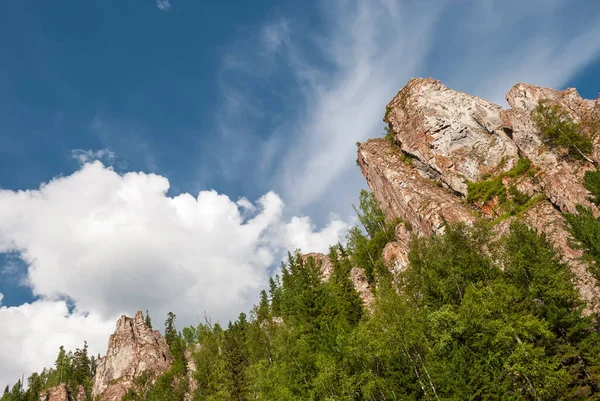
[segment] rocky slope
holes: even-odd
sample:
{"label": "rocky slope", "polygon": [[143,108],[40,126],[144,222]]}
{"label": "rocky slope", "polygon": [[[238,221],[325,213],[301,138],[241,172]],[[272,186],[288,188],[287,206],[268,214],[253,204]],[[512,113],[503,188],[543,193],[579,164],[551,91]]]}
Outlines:
{"label": "rocky slope", "polygon": [[166,341],[158,330],[153,330],[145,324],[142,312],[138,311],[134,318],[123,316],[117,321],[115,333],[110,336],[107,354],[98,361],[92,392],[93,397],[99,396],[100,401],[117,401],[121,399],[128,389],[132,387],[134,380],[145,372],[149,373],[152,377],[156,377],[168,370],[171,366],[172,356]]}
{"label": "rocky slope", "polygon": [[[361,144],[358,150],[358,162],[362,172],[382,209],[389,218],[399,218],[408,223],[397,227],[398,240],[387,245],[384,251],[384,259],[398,270],[406,265],[409,235],[427,235],[443,232],[443,221],[473,223],[479,217],[502,220],[493,228],[499,232],[506,230],[511,220],[516,218],[499,219],[498,199],[482,203],[466,202],[468,182],[475,182],[507,172],[514,168],[520,158],[528,158],[532,163],[531,173],[514,179],[502,178],[503,184],[514,184],[518,190],[536,200],[517,216],[525,222],[546,235],[562,253],[576,274],[580,291],[593,309],[598,309],[596,282],[583,264],[579,262],[580,252],[569,246],[563,213],[575,213],[575,205],[580,204],[592,208],[595,215],[600,215],[599,209],[588,201],[589,194],[583,185],[583,174],[600,161],[600,151],[596,141],[590,160],[575,161],[546,146],[535,124],[531,113],[541,99],[548,99],[567,111],[571,119],[589,131],[598,128],[593,125],[600,113],[600,97],[595,101],[582,99],[574,89],[559,91],[526,84],[516,84],[507,94],[508,109],[479,98],[449,89],[437,80],[417,78],[409,81],[387,106],[384,120],[389,126],[389,139],[374,139]],[[413,233],[407,233],[407,226],[412,227]]]}

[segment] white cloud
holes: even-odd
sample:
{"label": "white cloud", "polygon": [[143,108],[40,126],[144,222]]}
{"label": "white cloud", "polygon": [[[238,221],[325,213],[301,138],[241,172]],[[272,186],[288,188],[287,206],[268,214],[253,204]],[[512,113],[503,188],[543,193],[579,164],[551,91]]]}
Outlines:
{"label": "white cloud", "polygon": [[88,339],[91,355],[104,354],[108,343],[108,334],[114,330],[114,318],[104,320],[95,315],[86,316],[78,312],[69,315],[67,306],[64,301],[56,301],[42,300],[16,307],[1,306],[2,297],[0,293],[0,355],[0,384],[3,389],[6,384],[13,383],[23,375],[27,378],[32,371],[40,371],[45,367],[52,367],[60,346],[64,345],[66,349],[74,350],[78,347],[82,347],[84,339]]}
{"label": "white cloud", "polygon": [[340,233],[348,231],[349,224],[338,219],[332,219],[331,222],[320,231],[316,233],[316,228],[314,227],[310,218],[305,216],[299,217],[295,216],[284,226],[280,237],[284,240],[285,248],[292,250],[298,248],[307,250],[310,249],[324,253],[328,252],[327,246],[336,244],[340,239]]}
{"label": "white cloud", "polygon": [[156,0],[156,5],[159,10],[164,11],[168,11],[171,7],[171,5],[170,0]]}
{"label": "white cloud", "polygon": [[[256,300],[260,290],[268,286],[268,273],[286,251],[300,247],[305,251],[327,251],[328,245],[344,238],[348,226],[337,219],[318,231],[306,217],[283,220],[283,201],[274,192],[268,192],[253,204],[245,198],[235,201],[214,191],[202,191],[195,197],[187,193],[174,197],[166,196],[169,186],[167,178],[158,175],[132,172],[121,175],[98,161],[86,164],[70,176],[56,178],[34,190],[21,191],[1,190],[0,196],[0,252],[16,252],[28,266],[27,284],[42,300],[29,305],[0,309],[0,327],[9,328],[0,339],[3,348],[17,350],[0,365],[0,379],[16,380],[15,373],[30,373],[32,369],[52,364],[58,345],[75,346],[87,339],[93,349],[102,350],[118,316],[148,308],[158,328],[169,310],[177,313],[179,326],[194,324],[205,311],[216,320],[226,321],[249,309]],[[78,313],[68,316],[64,296],[75,302]],[[25,352],[22,358],[17,358],[18,352]],[[81,312],[90,313],[86,319]]]}

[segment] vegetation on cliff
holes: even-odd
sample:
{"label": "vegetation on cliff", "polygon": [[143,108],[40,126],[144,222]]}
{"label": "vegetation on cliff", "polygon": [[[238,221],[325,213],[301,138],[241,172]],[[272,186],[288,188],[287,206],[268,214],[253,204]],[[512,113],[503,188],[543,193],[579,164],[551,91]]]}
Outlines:
{"label": "vegetation on cliff", "polygon": [[568,112],[558,104],[554,104],[543,98],[532,113],[533,120],[548,145],[555,148],[561,149],[565,149],[571,158],[590,160],[587,156],[592,150],[592,141],[583,131],[581,125],[573,121],[570,117]]}

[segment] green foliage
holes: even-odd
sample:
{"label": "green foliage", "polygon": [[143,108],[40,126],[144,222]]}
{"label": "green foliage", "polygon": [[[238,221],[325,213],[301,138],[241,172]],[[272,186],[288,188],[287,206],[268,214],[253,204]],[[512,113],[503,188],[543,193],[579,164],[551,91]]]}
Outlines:
{"label": "green foliage", "polygon": [[413,242],[409,258],[411,268],[405,275],[407,293],[412,295],[415,300],[438,306],[460,304],[468,285],[483,285],[499,275],[499,271],[482,252],[484,244],[489,236],[487,229],[482,226],[471,232],[466,230],[464,226],[460,225],[455,227],[449,226],[444,236],[435,236],[430,239],[416,238]]}
{"label": "green foliage", "polygon": [[185,350],[185,342],[181,335],[177,331],[175,325],[176,315],[170,311],[165,322],[165,342],[169,345],[173,358],[173,372],[178,373],[185,373],[186,369]]}
{"label": "green foliage", "polygon": [[146,310],[145,320],[145,324],[151,329],[152,329],[152,324],[150,316],[148,310]]}
{"label": "green foliage", "polygon": [[519,191],[515,184],[511,185],[507,188],[502,181],[505,178],[517,179],[526,174],[533,174],[534,170],[528,158],[520,158],[515,165],[510,170],[493,177],[487,176],[482,180],[478,182],[467,182],[467,201],[484,204],[497,198],[500,213],[496,213],[498,218],[494,223],[507,217],[522,214],[541,199],[541,196],[532,197]]}
{"label": "green foliage", "polygon": [[395,145],[395,142],[394,133],[387,125],[385,128],[384,138],[392,145]]}
{"label": "green foliage", "polygon": [[183,401],[188,387],[188,382],[182,374],[177,373],[172,369],[159,376],[154,384],[151,384],[149,376],[143,374],[139,376],[134,385],[134,389],[130,389],[123,399],[127,399],[131,401]]}
{"label": "green foliage", "polygon": [[390,106],[386,106],[386,110],[384,116],[384,121],[387,120],[389,115],[391,111],[391,107]]}
{"label": "green foliage", "polygon": [[524,157],[518,159],[516,165],[508,171],[502,174],[503,178],[504,177],[518,178],[531,171],[532,166],[531,165],[531,159]]}
{"label": "green foliage", "polygon": [[588,199],[596,205],[600,205],[600,171],[596,170],[597,171],[586,171],[584,177],[584,185],[587,190],[592,194],[592,198]]}
{"label": "green foliage", "polygon": [[498,198],[500,203],[506,202],[507,194],[506,188],[502,182],[502,176],[498,176],[491,179],[475,182],[467,182],[467,201],[470,202],[476,202],[475,201],[484,203],[489,201],[496,197]]}
{"label": "green foliage", "polygon": [[589,264],[590,272],[600,281],[600,222],[594,216],[591,209],[578,205],[576,214],[566,214],[565,217],[570,226],[570,230],[574,240],[574,246],[585,251],[584,257]]}
{"label": "green foliage", "polygon": [[592,151],[592,142],[590,138],[583,133],[580,124],[573,122],[567,111],[557,104],[552,104],[547,100],[541,100],[532,113],[533,120],[540,131],[547,144],[553,147],[567,150],[569,156],[575,159],[587,159],[586,155]]}
{"label": "green foliage", "polygon": [[364,233],[357,225],[349,230],[347,237],[348,252],[352,257],[354,264],[358,267],[363,269],[367,278],[370,283],[374,283],[377,275],[386,275],[387,271],[381,259],[381,254],[386,244],[395,239],[395,235],[394,230],[399,221],[387,221],[373,194],[365,190],[361,190],[359,197],[359,208],[354,207],[356,213],[360,222],[364,229]]}
{"label": "green foliage", "polygon": [[501,179],[507,177],[518,178],[531,171],[531,161],[527,158],[519,158],[515,166],[508,171],[502,173],[492,178],[488,177],[478,182],[467,182],[467,202],[473,202],[475,201],[485,203],[497,196],[501,204],[505,203],[507,200],[507,190]]}
{"label": "green foliage", "polygon": [[350,274],[353,267],[347,253],[341,244],[330,247],[329,259],[333,267],[333,272],[330,283],[336,298],[338,304],[339,312],[345,321],[352,326],[357,325],[363,316],[364,312],[363,306],[363,302],[350,279]]}
{"label": "green foliage", "polygon": [[227,331],[225,331],[222,346],[222,352],[224,364],[224,370],[225,386],[231,400],[238,401],[244,401],[248,399],[249,385],[249,380],[246,372],[249,364],[248,353],[246,345],[246,333],[248,324],[246,320],[246,315],[242,312],[235,323],[230,323]]}

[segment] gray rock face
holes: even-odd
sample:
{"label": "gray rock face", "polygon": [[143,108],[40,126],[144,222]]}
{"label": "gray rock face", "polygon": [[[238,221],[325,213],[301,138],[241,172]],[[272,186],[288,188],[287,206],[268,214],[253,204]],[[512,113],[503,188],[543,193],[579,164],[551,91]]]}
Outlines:
{"label": "gray rock face", "polygon": [[101,401],[119,401],[123,396],[133,385],[135,379],[146,372],[155,378],[169,369],[172,362],[172,355],[166,342],[158,330],[152,330],[145,324],[142,312],[138,311],[134,318],[123,316],[117,321],[115,333],[110,336],[107,355],[99,359],[93,383],[92,397],[99,396]]}
{"label": "gray rock face", "polygon": [[466,180],[476,181],[484,174],[500,169],[507,170],[511,168],[518,158],[518,149],[504,130],[501,115],[502,107],[482,99],[449,89],[436,80],[417,78],[410,81],[387,106],[386,121],[392,129],[395,138],[404,152],[417,158],[422,165],[421,169],[426,176],[433,174],[455,191],[465,195],[467,189]]}

